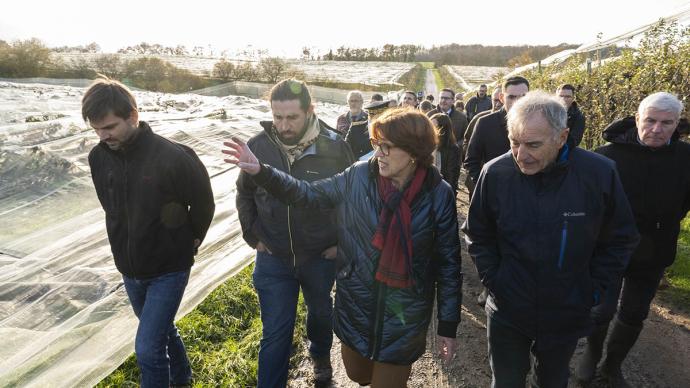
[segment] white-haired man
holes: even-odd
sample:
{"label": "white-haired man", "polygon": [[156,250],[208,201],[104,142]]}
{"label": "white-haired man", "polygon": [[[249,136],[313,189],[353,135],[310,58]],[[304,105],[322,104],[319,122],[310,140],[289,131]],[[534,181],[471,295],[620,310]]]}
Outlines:
{"label": "white-haired man", "polygon": [[638,240],[633,217],[613,162],[604,157],[578,148],[572,150],[564,146],[568,135],[566,110],[556,98],[541,92],[533,92],[516,102],[509,112],[507,121],[510,151],[484,165],[472,198],[468,216],[463,228],[482,283],[489,289],[490,294],[486,302],[488,343],[493,387],[523,387],[531,365],[532,370],[531,387],[563,387],[568,384],[569,364],[579,338],[591,331],[589,310],[607,289],[612,279],[621,274]]}
{"label": "white-haired man", "polygon": [[641,237],[640,244],[634,252],[622,277],[617,278],[604,296],[602,304],[593,309],[592,316],[596,328],[589,337],[585,353],[576,370],[576,377],[583,382],[590,381],[594,376],[598,362],[602,355],[609,324],[617,312],[608,340],[606,355],[601,371],[612,387],[628,387],[621,372],[621,365],[637,339],[650,309],[650,305],[666,267],[674,263],[681,221],[690,209],[690,144],[678,140],[683,105],[676,96],[665,92],[657,92],[643,99],[635,116],[615,121],[604,130],[603,137],[609,143],[595,151],[615,161]]}
{"label": "white-haired man", "polygon": [[349,129],[353,123],[359,123],[368,121],[367,113],[362,109],[364,101],[362,93],[357,90],[353,90],[347,93],[347,103],[349,108],[348,112],[341,114],[337,119],[336,130],[341,136],[345,137]]}

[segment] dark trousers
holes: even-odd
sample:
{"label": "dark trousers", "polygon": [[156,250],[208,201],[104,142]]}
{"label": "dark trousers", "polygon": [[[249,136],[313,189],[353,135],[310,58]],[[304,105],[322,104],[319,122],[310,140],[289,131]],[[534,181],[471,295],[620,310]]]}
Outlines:
{"label": "dark trousers", "polygon": [[648,315],[651,303],[656,293],[660,281],[664,273],[665,268],[652,268],[638,269],[634,267],[629,267],[622,278],[616,280],[607,290],[601,303],[592,309],[592,318],[597,325],[601,325],[606,324],[612,320],[618,308],[618,319],[625,324],[636,327],[640,327]]}
{"label": "dark trousers", "polygon": [[487,332],[490,364],[492,371],[492,388],[524,388],[527,376],[531,366],[532,374],[530,380],[530,387],[557,388],[567,387],[569,375],[569,363],[577,344],[577,339],[570,342],[545,349],[537,348],[535,341],[511,326],[503,323],[487,314]]}

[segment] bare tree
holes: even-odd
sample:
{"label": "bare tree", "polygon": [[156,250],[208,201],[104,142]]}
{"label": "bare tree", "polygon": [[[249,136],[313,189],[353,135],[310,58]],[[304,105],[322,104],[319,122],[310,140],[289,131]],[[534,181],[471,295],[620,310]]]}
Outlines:
{"label": "bare tree", "polygon": [[262,58],[258,65],[261,76],[269,83],[274,83],[278,81],[287,69],[287,64],[282,59],[275,57]]}
{"label": "bare tree", "polygon": [[102,54],[95,58],[94,61],[95,70],[99,73],[107,76],[111,78],[116,78],[121,72],[121,64],[120,57],[116,54]]}
{"label": "bare tree", "polygon": [[214,77],[219,78],[225,81],[231,80],[235,74],[235,67],[233,63],[226,61],[224,58],[214,64],[213,72],[212,73]]}

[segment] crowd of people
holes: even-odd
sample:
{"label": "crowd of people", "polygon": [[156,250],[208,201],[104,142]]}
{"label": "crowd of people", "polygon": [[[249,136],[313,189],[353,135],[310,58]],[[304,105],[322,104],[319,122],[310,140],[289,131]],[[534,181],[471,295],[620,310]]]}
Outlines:
{"label": "crowd of people", "polygon": [[[244,240],[257,251],[253,280],[260,304],[262,328],[258,366],[258,387],[286,387],[299,290],[307,307],[307,335],[316,384],[332,380],[331,348],[334,334],[340,339],[342,362],[351,381],[374,387],[406,387],[413,363],[424,353],[430,320],[435,319],[439,358],[453,363],[462,306],[461,236],[485,289],[478,301],[486,310],[488,351],[493,387],[536,387],[566,387],[570,378],[569,365],[579,338],[587,337],[587,347],[574,376],[581,384],[591,382],[598,370],[614,388],[627,386],[620,368],[639,335],[665,268],[675,260],[680,223],[690,209],[690,145],[678,139],[684,105],[676,96],[662,91],[643,98],[634,116],[615,121],[602,132],[608,144],[591,152],[578,147],[586,129],[585,115],[576,104],[575,87],[564,83],[553,93],[530,91],[529,80],[515,75],[489,93],[485,84],[466,103],[464,93],[442,88],[436,105],[433,97],[407,90],[394,100],[375,94],[365,103],[363,92],[351,91],[346,100],[349,108],[332,127],[319,118],[306,83],[295,79],[280,80],[270,91],[269,100],[273,120],[260,122],[262,130],[246,142],[234,137],[224,142],[225,161],[239,167],[236,203]],[[101,79],[89,88],[83,98],[82,114],[101,140],[88,156],[95,188],[106,215],[107,230],[114,257],[139,323],[135,349],[144,387],[190,386],[193,374],[174,320],[196,252],[213,217],[214,208],[208,173],[192,149],[157,136],[139,116],[134,96],[117,81]],[[464,224],[459,225],[456,203],[461,169],[472,200]]]}

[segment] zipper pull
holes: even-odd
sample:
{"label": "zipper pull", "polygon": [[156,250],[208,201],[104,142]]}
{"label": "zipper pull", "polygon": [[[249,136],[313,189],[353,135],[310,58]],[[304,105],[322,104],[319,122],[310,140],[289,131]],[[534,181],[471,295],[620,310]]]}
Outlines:
{"label": "zipper pull", "polygon": [[557,266],[558,264],[558,269],[561,270],[563,265],[567,239],[568,224],[568,220],[566,218],[563,223],[563,226],[561,235],[561,239],[559,256]]}

